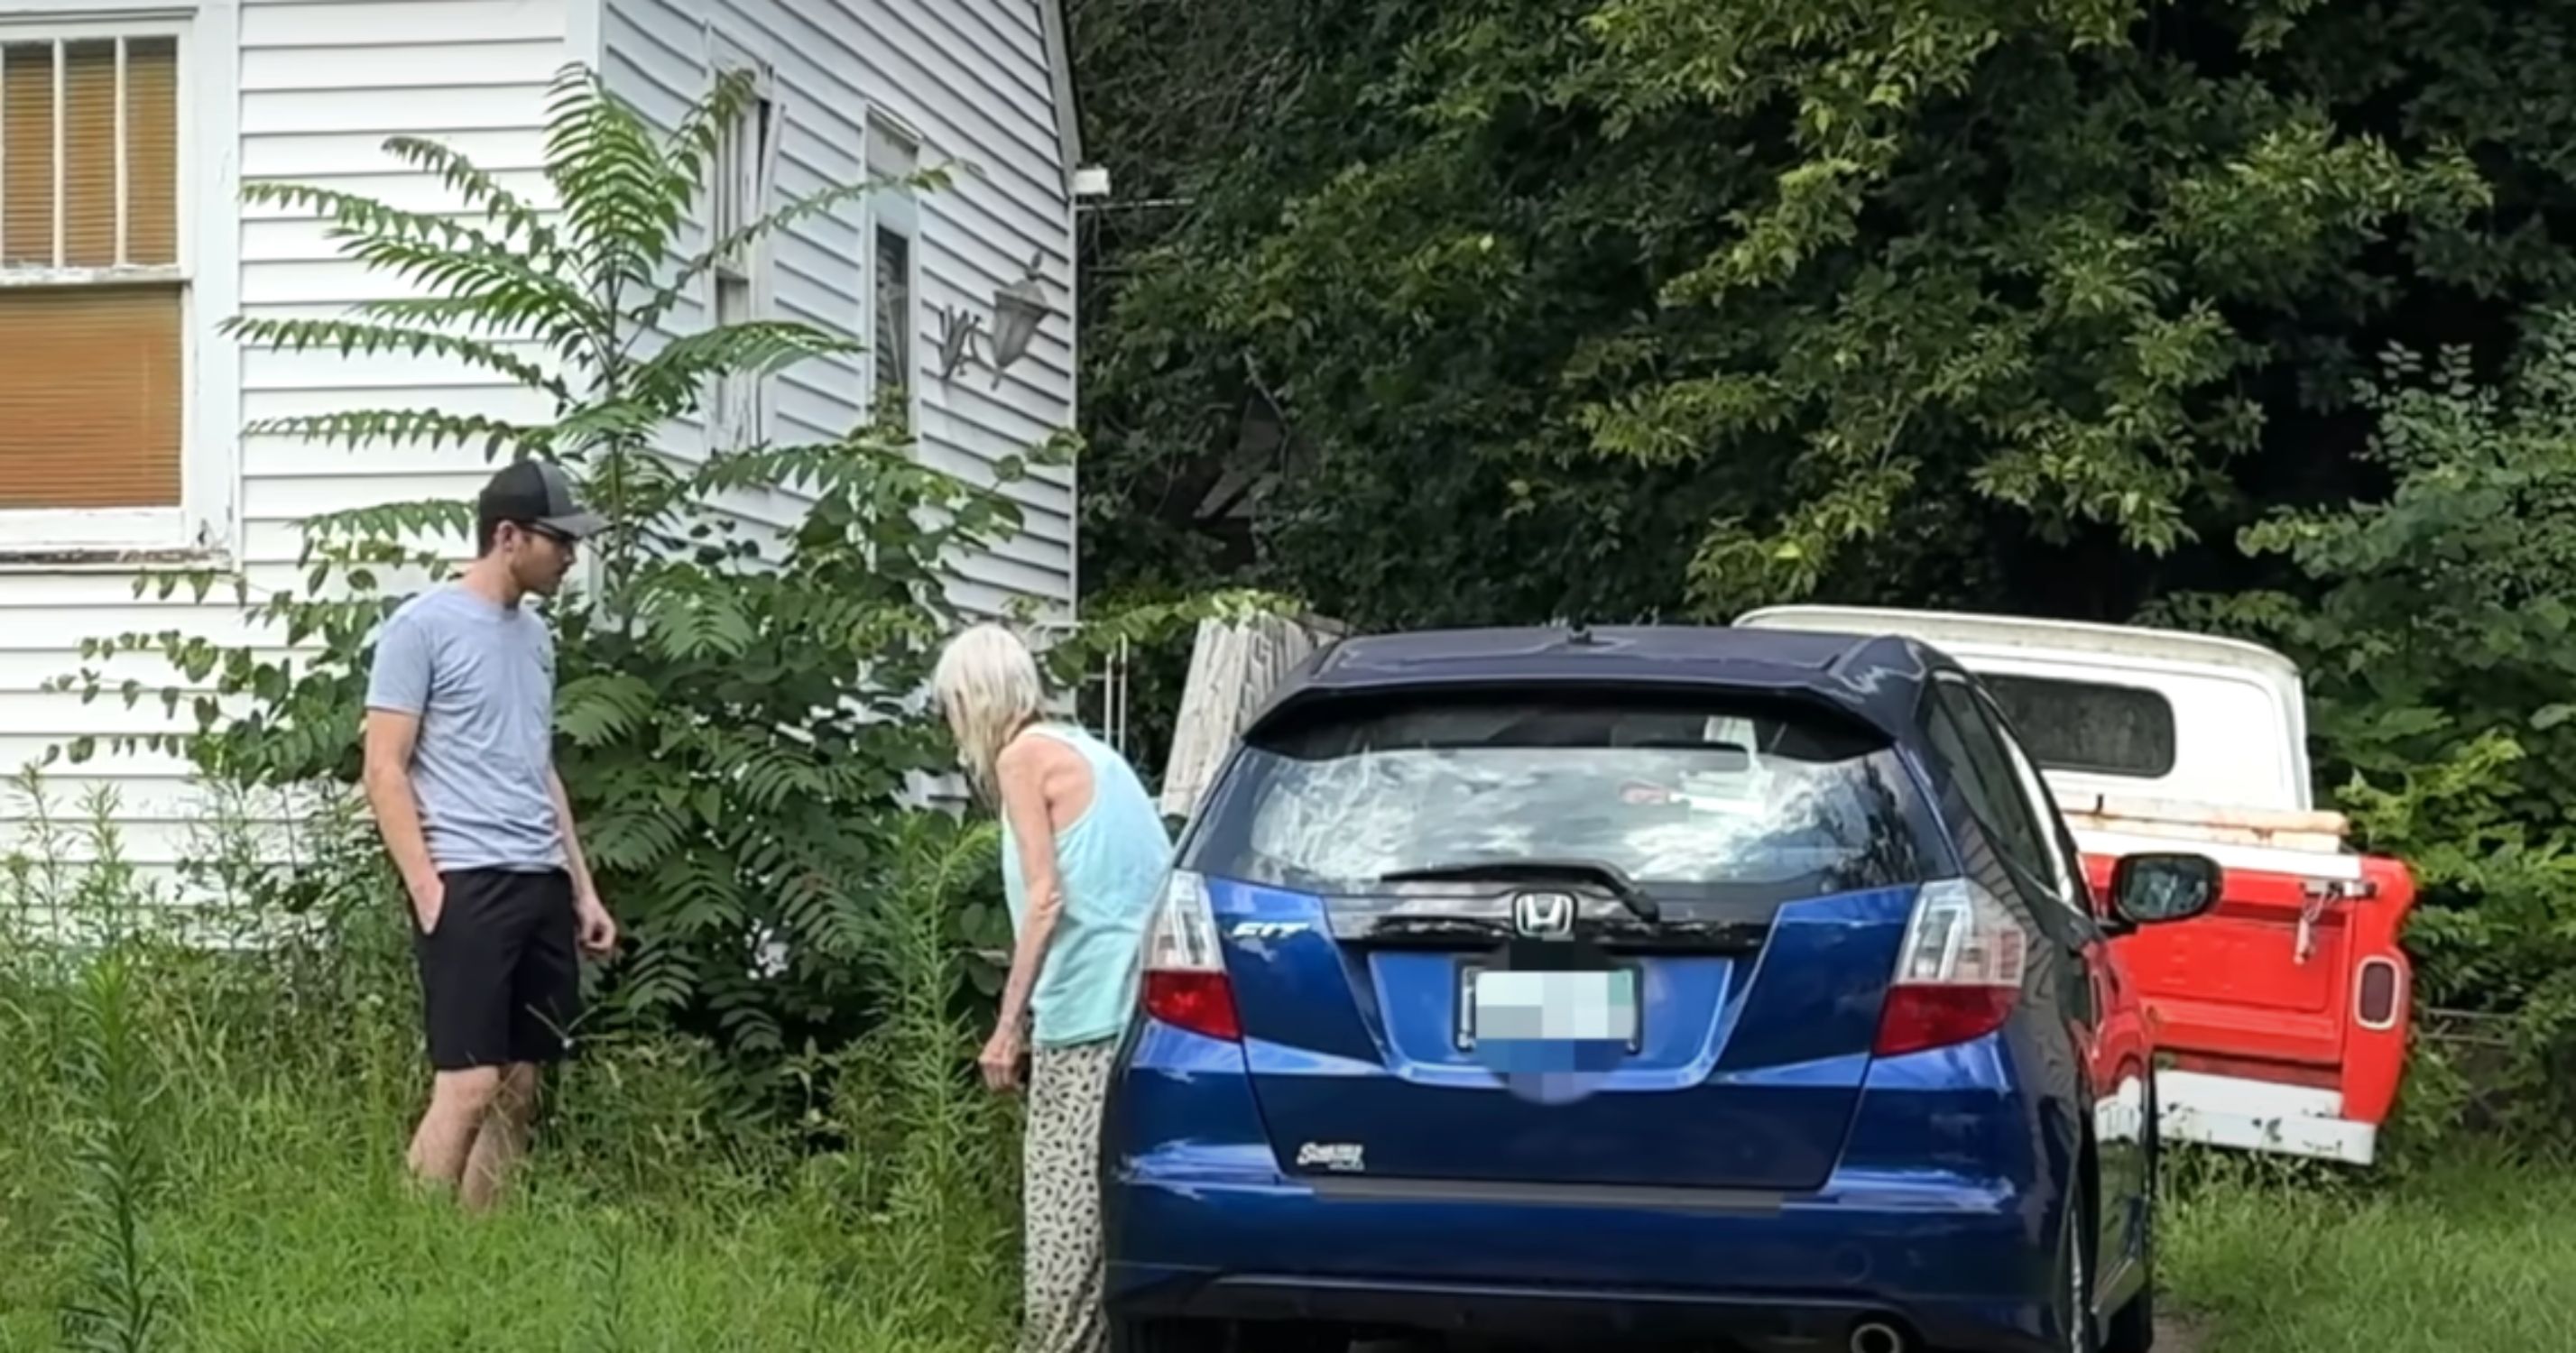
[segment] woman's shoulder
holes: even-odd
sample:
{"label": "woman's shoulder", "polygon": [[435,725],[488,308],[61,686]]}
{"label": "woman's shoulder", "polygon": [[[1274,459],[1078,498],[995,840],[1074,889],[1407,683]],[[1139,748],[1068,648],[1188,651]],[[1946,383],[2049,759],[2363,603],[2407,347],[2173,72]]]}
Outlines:
{"label": "woman's shoulder", "polygon": [[1093,750],[1116,752],[1080,725],[1058,721],[1043,721],[1028,725],[1005,746],[1004,756],[1016,751],[1025,756],[1045,755],[1088,760]]}
{"label": "woman's shoulder", "polygon": [[1003,775],[1042,775],[1066,769],[1079,768],[1087,771],[1089,763],[1082,750],[1060,730],[1047,725],[1033,725],[1017,735],[1003,747],[996,759],[996,770]]}

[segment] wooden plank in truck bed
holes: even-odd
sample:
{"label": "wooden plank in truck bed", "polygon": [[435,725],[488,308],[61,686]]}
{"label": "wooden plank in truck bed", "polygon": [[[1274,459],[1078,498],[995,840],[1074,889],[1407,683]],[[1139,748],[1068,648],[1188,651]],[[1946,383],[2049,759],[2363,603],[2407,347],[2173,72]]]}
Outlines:
{"label": "wooden plank in truck bed", "polygon": [[2342,853],[2349,823],[2339,812],[2295,811],[2081,793],[2061,796],[2060,806],[2073,830],[2213,843],[2224,843],[2290,851]]}

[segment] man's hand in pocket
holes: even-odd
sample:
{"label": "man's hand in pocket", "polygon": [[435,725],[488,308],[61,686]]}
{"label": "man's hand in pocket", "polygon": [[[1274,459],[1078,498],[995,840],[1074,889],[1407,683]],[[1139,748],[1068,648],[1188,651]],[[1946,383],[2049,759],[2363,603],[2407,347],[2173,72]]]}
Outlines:
{"label": "man's hand in pocket", "polygon": [[444,882],[439,876],[432,874],[423,879],[411,881],[407,888],[418,925],[423,934],[433,933],[439,924],[444,902]]}

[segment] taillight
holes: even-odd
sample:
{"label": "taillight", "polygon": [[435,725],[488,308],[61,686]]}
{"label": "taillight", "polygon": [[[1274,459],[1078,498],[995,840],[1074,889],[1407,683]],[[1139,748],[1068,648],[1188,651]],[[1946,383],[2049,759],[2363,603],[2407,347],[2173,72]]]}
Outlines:
{"label": "taillight", "polygon": [[2362,1028],[2377,1032],[2395,1028],[2399,1006],[2398,966],[2388,958],[2373,955],[2360,964],[2355,1013]]}
{"label": "taillight", "polygon": [[1953,878],[1923,886],[1905,936],[1874,1044],[1876,1055],[1891,1056],[1954,1045],[1994,1032],[2004,1024],[2019,997],[2028,959],[2029,938],[2016,917],[2003,904],[1975,884]]}
{"label": "taillight", "polygon": [[1147,931],[1143,958],[1142,1003],[1148,1016],[1174,1027],[1215,1039],[1240,1041],[1241,1029],[1221,951],[1213,913],[1203,880],[1191,872],[1174,870]]}

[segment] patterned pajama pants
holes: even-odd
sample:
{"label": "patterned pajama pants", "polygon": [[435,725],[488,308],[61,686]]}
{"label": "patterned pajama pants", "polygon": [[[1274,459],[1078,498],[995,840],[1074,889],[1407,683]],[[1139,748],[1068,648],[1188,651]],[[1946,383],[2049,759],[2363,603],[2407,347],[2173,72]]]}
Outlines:
{"label": "patterned pajama pants", "polygon": [[1108,1341],[1103,1305],[1104,1259],[1098,1172],[1101,1125],[1116,1039],[1070,1046],[1033,1049],[1024,1150],[1024,1314],[1019,1353],[1105,1353]]}

